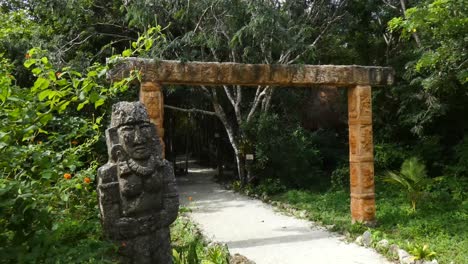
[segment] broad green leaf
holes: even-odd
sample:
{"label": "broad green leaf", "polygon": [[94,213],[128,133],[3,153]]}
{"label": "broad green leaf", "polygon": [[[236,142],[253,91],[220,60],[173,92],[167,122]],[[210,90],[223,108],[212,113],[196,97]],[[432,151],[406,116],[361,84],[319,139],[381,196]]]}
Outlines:
{"label": "broad green leaf", "polygon": [[38,75],[41,73],[42,73],[42,69],[38,67],[31,70],[31,71],[33,74],[37,76]]}
{"label": "broad green leaf", "polygon": [[67,107],[70,103],[70,101],[68,101],[66,102],[61,105],[60,106],[58,110],[60,113],[66,110]]}
{"label": "broad green leaf", "polygon": [[89,101],[87,100],[83,102],[78,105],[77,110],[80,111],[85,105],[89,103]]}
{"label": "broad green leaf", "polygon": [[95,108],[97,108],[105,103],[105,100],[102,98],[98,99],[95,103]]}
{"label": "broad green leaf", "polygon": [[104,68],[100,70],[98,74],[98,76],[99,78],[105,75],[106,75],[107,72],[107,68]]}
{"label": "broad green leaf", "polygon": [[145,49],[146,51],[150,50],[153,44],[153,40],[151,39],[145,39],[144,45],[145,43]]}
{"label": "broad green leaf", "polygon": [[36,63],[36,60],[34,59],[28,59],[30,60],[26,60],[23,65],[27,68],[29,68]]}
{"label": "broad green leaf", "polygon": [[31,92],[36,92],[38,90],[43,90],[49,87],[50,83],[51,82],[47,79],[40,77],[35,81],[35,82],[31,90],[33,91]]}
{"label": "broad green leaf", "polygon": [[100,94],[95,91],[92,91],[88,98],[90,99],[88,100],[92,103],[95,103],[99,98],[100,96],[98,95]]}
{"label": "broad green leaf", "polygon": [[87,76],[89,77],[93,77],[98,75],[99,74],[95,71],[92,71],[88,72]]}
{"label": "broad green leaf", "polygon": [[129,49],[127,49],[123,51],[122,54],[123,57],[128,57],[132,55],[132,51]]}
{"label": "broad green leaf", "polygon": [[40,121],[43,125],[46,125],[51,119],[52,121],[53,115],[49,113],[44,115],[40,118],[39,122]]}
{"label": "broad green leaf", "polygon": [[49,94],[53,91],[49,89],[48,89],[46,90],[45,90],[39,93],[38,97],[40,101],[43,101],[45,98],[49,96]]}

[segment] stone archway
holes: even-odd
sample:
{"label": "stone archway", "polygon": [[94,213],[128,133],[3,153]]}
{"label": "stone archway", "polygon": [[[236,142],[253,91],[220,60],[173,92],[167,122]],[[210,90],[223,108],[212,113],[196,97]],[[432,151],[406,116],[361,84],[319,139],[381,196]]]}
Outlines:
{"label": "stone archway", "polygon": [[124,58],[110,74],[110,79],[117,80],[126,77],[131,70],[140,70],[143,74],[140,91],[140,101],[147,107],[151,121],[156,124],[160,138],[164,138],[164,128],[163,124],[164,106],[162,91],[162,86],[166,84],[207,85],[235,85],[250,86],[265,85],[291,87],[310,87],[314,85],[324,85],[347,88],[348,92],[348,111],[350,170],[351,214],[353,222],[371,223],[375,221],[374,162],[373,158],[372,109],[371,87],[393,84],[393,69],[385,67],[376,67],[352,65],[348,66],[322,65],[280,65],[201,62],[157,61],[152,59]]}

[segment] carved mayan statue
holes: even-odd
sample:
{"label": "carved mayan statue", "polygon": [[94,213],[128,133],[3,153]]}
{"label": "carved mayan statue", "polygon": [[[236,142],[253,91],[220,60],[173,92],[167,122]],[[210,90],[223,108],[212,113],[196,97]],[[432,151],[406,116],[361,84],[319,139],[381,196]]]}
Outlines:
{"label": "carved mayan statue", "polygon": [[169,163],[161,158],[161,145],[156,133],[156,126],[151,124],[144,106],[138,102],[120,102],[113,106],[110,126],[106,131],[107,144],[109,156],[109,162],[98,169],[98,190],[101,218],[105,234],[109,239],[118,242],[122,263],[152,263],[165,264],[172,263],[172,253],[170,245],[170,239],[169,226],[177,217],[179,205],[178,195],[173,170]]}

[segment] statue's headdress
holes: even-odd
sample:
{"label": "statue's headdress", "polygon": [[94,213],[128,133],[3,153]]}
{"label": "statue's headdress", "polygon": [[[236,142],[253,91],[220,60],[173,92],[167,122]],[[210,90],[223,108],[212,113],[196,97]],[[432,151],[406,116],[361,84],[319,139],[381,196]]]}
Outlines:
{"label": "statue's headdress", "polygon": [[144,122],[145,123],[149,123],[150,121],[146,110],[143,104],[139,102],[127,102],[119,102],[113,105],[112,109],[111,122],[110,127],[119,127],[126,124],[131,124]]}

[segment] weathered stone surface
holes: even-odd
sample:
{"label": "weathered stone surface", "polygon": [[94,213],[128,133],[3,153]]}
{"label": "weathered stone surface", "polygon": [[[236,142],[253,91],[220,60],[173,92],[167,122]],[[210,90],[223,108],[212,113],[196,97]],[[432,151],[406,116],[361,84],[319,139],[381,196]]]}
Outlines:
{"label": "weathered stone surface", "polygon": [[179,203],[178,196],[173,169],[167,161],[162,159],[161,145],[158,138],[155,125],[150,123],[150,119],[143,105],[138,102],[121,102],[114,105],[111,118],[111,125],[106,131],[106,135],[109,157],[108,163],[98,169],[98,193],[101,218],[105,235],[110,239],[118,243],[122,263],[172,263],[172,257],[170,242],[169,225],[177,218]]}
{"label": "weathered stone surface", "polygon": [[[163,140],[164,135],[163,120],[164,116],[163,99],[161,91],[161,85],[168,84],[207,85],[233,85],[256,86],[260,85],[279,86],[308,86],[317,85],[348,87],[349,139],[350,155],[351,213],[353,222],[358,221],[371,225],[375,223],[374,166],[373,162],[372,107],[371,86],[388,85],[393,84],[394,74],[393,69],[384,67],[372,67],[352,65],[348,66],[320,65],[273,65],[206,62],[187,62],[133,58],[123,58],[109,74],[109,78],[116,80],[127,77],[132,70],[141,70],[143,77],[140,94],[140,100],[148,109],[150,119],[158,128],[161,148],[165,150]],[[163,151],[160,157],[165,157]]]}
{"label": "weathered stone surface", "polygon": [[159,138],[162,151],[162,158],[165,158],[164,130],[164,99],[162,91],[162,87],[160,84],[153,82],[142,82],[140,88],[140,102],[146,107],[149,118],[151,123],[155,124],[157,129],[157,134]]}
{"label": "weathered stone surface", "polygon": [[409,254],[409,253],[402,249],[399,249],[398,252],[398,257],[400,264],[414,264],[414,257]]}
{"label": "weathered stone surface", "polygon": [[371,86],[358,86],[348,89],[348,115],[349,131],[350,165],[350,179],[351,201],[351,212],[353,221],[365,222],[369,224],[373,224],[375,220],[375,204],[374,181],[373,147],[372,132],[372,116],[371,93]]}
{"label": "weathered stone surface", "polygon": [[387,239],[383,239],[379,241],[376,246],[378,250],[379,249],[385,251],[389,249],[390,245],[388,240]]}
{"label": "weathered stone surface", "polygon": [[390,85],[393,83],[394,73],[392,68],[384,67],[364,66],[352,65],[346,66],[324,65],[279,65],[257,64],[224,63],[212,62],[185,62],[165,60],[157,61],[152,59],[130,58],[123,58],[110,74],[108,78],[115,79],[121,79],[129,75],[130,70],[141,70],[143,73],[143,80],[157,82],[163,84],[211,85],[221,85],[219,84],[253,86],[262,85],[285,86],[298,86],[325,85],[342,86],[351,87],[357,85],[369,85],[373,86]]}
{"label": "weathered stone surface", "polygon": [[361,246],[363,246],[363,237],[361,236],[359,236],[355,239],[355,243]]}
{"label": "weathered stone surface", "polygon": [[364,232],[362,236],[362,242],[365,247],[367,247],[371,246],[372,241],[372,237],[371,232],[367,230],[367,231]]}
{"label": "weathered stone surface", "polygon": [[388,252],[389,252],[391,256],[396,257],[398,256],[398,250],[400,249],[398,245],[394,244],[393,244],[391,245],[390,246]]}
{"label": "weathered stone surface", "polygon": [[236,254],[231,256],[229,262],[229,264],[254,264],[256,263],[250,260],[244,256],[237,253]]}

